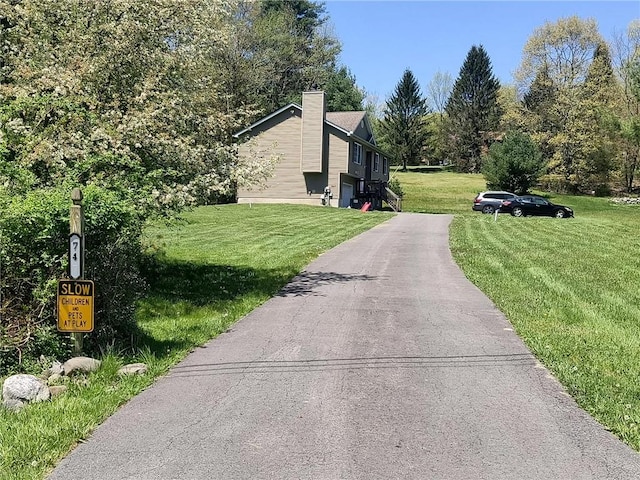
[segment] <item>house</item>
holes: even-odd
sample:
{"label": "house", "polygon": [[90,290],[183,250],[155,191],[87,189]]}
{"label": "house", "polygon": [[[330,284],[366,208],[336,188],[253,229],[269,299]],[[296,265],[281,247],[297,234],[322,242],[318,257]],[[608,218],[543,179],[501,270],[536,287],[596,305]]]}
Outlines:
{"label": "house", "polygon": [[366,112],[327,112],[324,91],[309,91],[303,93],[302,106],[292,103],[261,119],[233,136],[242,142],[239,147],[239,155],[250,155],[253,148],[264,150],[271,148],[280,158],[271,177],[264,188],[257,190],[239,189],[237,193],[237,203],[291,203],[360,208],[366,202],[370,202],[373,208],[382,208],[383,199],[396,206],[388,196],[394,194],[386,188],[389,177],[389,163],[387,155],[377,147]]}

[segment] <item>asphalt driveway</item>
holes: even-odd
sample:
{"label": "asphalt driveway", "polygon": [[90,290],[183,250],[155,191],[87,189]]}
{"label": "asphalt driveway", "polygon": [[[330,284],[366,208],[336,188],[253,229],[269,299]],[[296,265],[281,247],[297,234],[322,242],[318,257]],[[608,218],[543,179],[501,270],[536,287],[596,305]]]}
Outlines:
{"label": "asphalt driveway", "polygon": [[119,410],[63,461],[49,478],[62,480],[83,479],[322,479],[492,479],[640,479],[640,455],[624,445],[579,408],[547,370],[538,363],[492,303],[468,281],[453,262],[448,247],[449,216],[402,214],[322,255],[272,299],[237,323],[232,329],[193,353],[154,385]]}

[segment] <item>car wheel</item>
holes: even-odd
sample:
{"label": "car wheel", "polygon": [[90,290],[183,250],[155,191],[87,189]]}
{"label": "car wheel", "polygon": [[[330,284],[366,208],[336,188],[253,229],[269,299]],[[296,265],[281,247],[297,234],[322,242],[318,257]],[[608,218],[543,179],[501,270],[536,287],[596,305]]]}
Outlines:
{"label": "car wheel", "polygon": [[564,218],[566,215],[566,213],[562,210],[559,209],[554,212],[554,216],[557,218]]}
{"label": "car wheel", "polygon": [[512,215],[516,217],[520,217],[524,216],[524,212],[522,208],[520,207],[514,207],[512,211]]}
{"label": "car wheel", "polygon": [[491,205],[485,205],[484,207],[483,205],[482,212],[485,214],[493,214],[495,210],[495,208]]}

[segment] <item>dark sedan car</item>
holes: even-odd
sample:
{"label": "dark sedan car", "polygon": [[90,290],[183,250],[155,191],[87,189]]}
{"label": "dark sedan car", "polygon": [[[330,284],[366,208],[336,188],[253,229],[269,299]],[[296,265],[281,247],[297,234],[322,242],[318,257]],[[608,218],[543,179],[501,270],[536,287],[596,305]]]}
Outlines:
{"label": "dark sedan car", "polygon": [[567,206],[555,204],[542,197],[533,195],[523,195],[510,200],[506,200],[502,202],[501,211],[505,212],[509,212],[514,216],[518,217],[525,216],[547,216],[559,218],[567,218],[575,216],[573,210]]}

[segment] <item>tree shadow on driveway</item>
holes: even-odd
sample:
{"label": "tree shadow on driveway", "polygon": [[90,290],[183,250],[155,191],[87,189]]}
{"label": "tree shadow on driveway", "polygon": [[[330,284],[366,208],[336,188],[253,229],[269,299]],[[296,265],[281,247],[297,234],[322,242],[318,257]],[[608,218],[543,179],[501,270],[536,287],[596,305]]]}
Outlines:
{"label": "tree shadow on driveway", "polygon": [[345,274],[334,272],[314,272],[304,271],[294,278],[277,293],[277,296],[285,297],[292,296],[301,296],[314,295],[323,296],[317,291],[319,287],[331,284],[346,283],[357,281],[369,281],[376,280],[378,277],[367,275],[349,274]]}

